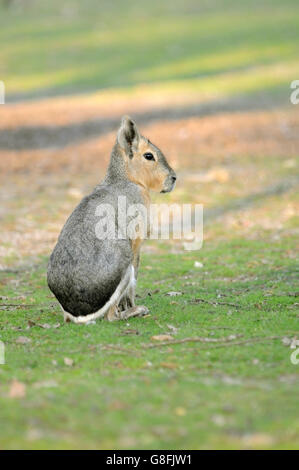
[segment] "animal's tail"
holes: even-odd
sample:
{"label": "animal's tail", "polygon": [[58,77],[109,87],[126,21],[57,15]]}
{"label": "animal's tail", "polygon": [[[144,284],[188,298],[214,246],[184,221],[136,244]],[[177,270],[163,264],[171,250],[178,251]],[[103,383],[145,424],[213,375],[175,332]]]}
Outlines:
{"label": "animal's tail", "polygon": [[134,276],[134,267],[131,265],[129,265],[124,275],[116,289],[110,298],[102,308],[96,312],[86,315],[79,316],[77,317],[67,312],[64,312],[64,317],[65,321],[71,321],[78,324],[83,324],[95,320],[99,318],[103,318],[109,309],[111,307],[119,302],[123,295],[129,283],[132,276]]}

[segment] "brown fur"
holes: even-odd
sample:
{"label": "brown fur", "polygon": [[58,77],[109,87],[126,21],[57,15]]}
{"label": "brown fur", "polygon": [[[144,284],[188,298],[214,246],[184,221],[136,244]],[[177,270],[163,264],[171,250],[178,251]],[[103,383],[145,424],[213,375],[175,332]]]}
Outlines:
{"label": "brown fur", "polygon": [[[147,191],[152,190],[157,192],[162,191],[164,182],[168,174],[169,170],[162,165],[159,161],[153,145],[148,140],[141,136],[140,142],[133,158],[128,158],[124,155],[126,162],[126,170],[128,179],[146,189]],[[155,161],[148,161],[142,156],[147,152],[152,152],[155,158]]]}

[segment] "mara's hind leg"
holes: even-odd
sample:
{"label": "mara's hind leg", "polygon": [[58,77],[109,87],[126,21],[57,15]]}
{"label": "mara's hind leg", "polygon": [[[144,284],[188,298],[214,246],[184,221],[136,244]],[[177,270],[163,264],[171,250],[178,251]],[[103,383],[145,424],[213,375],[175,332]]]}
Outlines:
{"label": "mara's hind leg", "polygon": [[127,287],[120,301],[118,306],[116,316],[117,314],[117,319],[124,320],[134,317],[146,315],[149,311],[147,307],[143,306],[135,306],[135,285],[136,287],[135,270],[132,265],[132,270],[129,282]]}
{"label": "mara's hind leg", "polygon": [[119,303],[119,309],[120,311],[124,311],[130,308],[135,307],[135,285],[136,287],[135,270],[133,266],[132,265],[132,269],[129,282],[123,294]]}
{"label": "mara's hind leg", "polygon": [[116,304],[112,306],[111,306],[108,311],[106,315],[106,319],[111,322],[114,321],[119,320],[119,310]]}
{"label": "mara's hind leg", "polygon": [[146,307],[135,307],[135,282],[134,267],[130,265],[120,283],[108,302],[99,311],[83,316],[74,316],[64,310],[60,303],[59,304],[63,313],[65,322],[73,322],[77,324],[88,324],[95,323],[95,319],[106,317],[110,321],[120,320],[130,318],[136,316],[142,316],[149,312]]}
{"label": "mara's hind leg", "polygon": [[121,319],[122,311],[127,311],[128,307],[132,307],[136,304],[134,303],[135,291],[135,283],[134,268],[132,265],[130,268],[130,274],[127,283],[123,287],[119,294],[118,298],[115,302],[109,309],[107,312],[106,317],[108,321],[115,321]]}
{"label": "mara's hind leg", "polygon": [[109,321],[111,321],[126,320],[133,317],[137,317],[146,315],[149,311],[147,307],[145,306],[136,306],[129,308],[125,310],[121,310],[115,305],[109,309],[106,319]]}

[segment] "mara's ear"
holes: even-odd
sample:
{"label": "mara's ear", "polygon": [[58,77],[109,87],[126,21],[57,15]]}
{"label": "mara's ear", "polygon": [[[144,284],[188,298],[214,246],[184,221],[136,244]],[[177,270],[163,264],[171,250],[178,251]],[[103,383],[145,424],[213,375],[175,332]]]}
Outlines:
{"label": "mara's ear", "polygon": [[125,151],[131,159],[133,156],[133,149],[137,149],[140,137],[139,132],[135,123],[129,116],[123,116],[120,127],[118,131],[117,140],[119,144]]}

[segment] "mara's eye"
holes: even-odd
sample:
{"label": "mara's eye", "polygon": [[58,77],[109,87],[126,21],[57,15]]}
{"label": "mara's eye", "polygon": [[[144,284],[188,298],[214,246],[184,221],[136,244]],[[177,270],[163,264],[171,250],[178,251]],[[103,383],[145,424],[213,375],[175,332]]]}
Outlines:
{"label": "mara's eye", "polygon": [[155,159],[152,153],[148,152],[143,155],[145,159],[150,160],[155,160]]}

